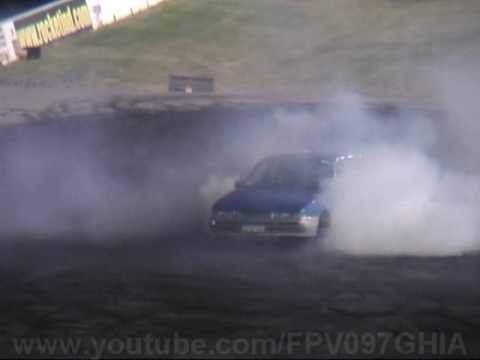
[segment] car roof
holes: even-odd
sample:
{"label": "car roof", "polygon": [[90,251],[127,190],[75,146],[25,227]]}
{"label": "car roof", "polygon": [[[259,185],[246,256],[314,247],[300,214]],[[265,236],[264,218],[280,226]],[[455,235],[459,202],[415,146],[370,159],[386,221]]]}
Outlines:
{"label": "car roof", "polygon": [[346,158],[350,155],[340,155],[331,153],[304,152],[306,153],[291,153],[277,154],[268,156],[265,160],[271,160],[300,161],[305,160],[318,161],[322,161],[335,162],[342,159]]}

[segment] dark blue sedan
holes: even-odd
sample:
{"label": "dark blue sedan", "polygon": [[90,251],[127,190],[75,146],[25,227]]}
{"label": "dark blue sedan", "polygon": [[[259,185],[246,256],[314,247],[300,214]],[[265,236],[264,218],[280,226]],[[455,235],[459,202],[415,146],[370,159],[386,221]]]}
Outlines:
{"label": "dark blue sedan", "polygon": [[214,204],[210,222],[210,228],[216,235],[254,235],[259,236],[313,238],[317,236],[320,230],[329,226],[330,220],[330,214],[322,199],[322,188],[327,180],[335,176],[336,165],[339,161],[351,157],[309,153],[301,154],[276,155],[261,160],[245,178],[236,182],[235,189],[220,199]]}

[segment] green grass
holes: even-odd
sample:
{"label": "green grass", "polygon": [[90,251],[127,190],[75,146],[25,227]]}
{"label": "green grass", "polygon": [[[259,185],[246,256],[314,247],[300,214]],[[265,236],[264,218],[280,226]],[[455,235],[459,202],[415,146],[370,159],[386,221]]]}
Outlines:
{"label": "green grass", "polygon": [[116,86],[153,87],[164,91],[169,73],[209,74],[216,77],[219,92],[308,94],[314,95],[334,92],[338,88],[354,88],[371,95],[431,97],[435,90],[429,79],[430,71],[446,64],[453,58],[473,62],[480,54],[480,1],[473,0],[256,0],[171,0],[151,10],[99,31],[76,35],[46,47],[41,60],[16,64],[1,73],[0,77],[32,77],[73,79],[86,86]]}

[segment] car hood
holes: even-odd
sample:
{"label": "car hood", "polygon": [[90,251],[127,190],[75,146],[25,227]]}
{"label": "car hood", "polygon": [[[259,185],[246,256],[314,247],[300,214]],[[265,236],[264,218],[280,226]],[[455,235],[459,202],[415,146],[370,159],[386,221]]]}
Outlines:
{"label": "car hood", "polygon": [[237,211],[245,213],[283,212],[287,213],[298,212],[313,201],[316,193],[308,190],[276,189],[269,189],[249,187],[244,187],[233,191],[222,198],[215,204],[214,211]]}

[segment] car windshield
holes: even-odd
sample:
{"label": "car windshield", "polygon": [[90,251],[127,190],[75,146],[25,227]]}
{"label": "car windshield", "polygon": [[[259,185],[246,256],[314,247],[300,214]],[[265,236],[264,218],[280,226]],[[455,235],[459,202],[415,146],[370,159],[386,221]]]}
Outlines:
{"label": "car windshield", "polygon": [[263,160],[255,167],[242,183],[244,186],[267,187],[281,187],[290,188],[313,189],[318,189],[321,180],[329,178],[333,176],[333,170],[332,165],[328,161],[315,159],[277,158]]}

